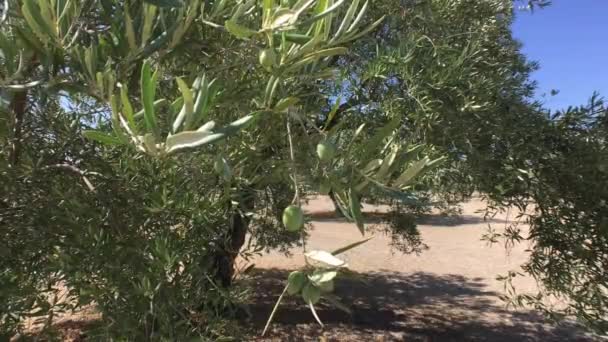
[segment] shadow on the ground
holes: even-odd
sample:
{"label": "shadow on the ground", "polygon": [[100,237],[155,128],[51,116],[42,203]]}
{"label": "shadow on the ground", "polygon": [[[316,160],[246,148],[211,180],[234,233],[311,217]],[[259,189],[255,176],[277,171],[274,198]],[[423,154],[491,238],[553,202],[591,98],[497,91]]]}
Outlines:
{"label": "shadow on the ground", "polygon": [[[469,279],[456,275],[441,276],[420,272],[409,275],[378,272],[358,275],[361,280],[343,279],[337,280],[335,293],[341,297],[343,303],[349,305],[353,311],[352,316],[322,303],[318,305],[317,312],[325,325],[324,329],[317,325],[309,310],[298,297],[287,297],[280,306],[266,340],[277,341],[318,341],[321,335],[328,341],[515,341],[593,341],[579,330],[570,325],[551,326],[543,321],[542,317],[531,312],[514,312],[506,310],[496,299],[497,293],[485,290],[481,279]],[[274,269],[258,270],[253,279],[256,296],[250,306],[251,314],[250,322],[253,332],[252,340],[264,340],[259,335],[288,275],[288,271]]]}
{"label": "shadow on the ground", "polygon": [[483,217],[471,215],[452,215],[433,214],[425,215],[419,217],[416,221],[419,225],[442,226],[453,227],[458,226],[485,223],[502,224],[509,223],[509,221],[493,218],[488,218],[484,219]]}
{"label": "shadow on the ground", "polygon": [[[495,223],[493,224],[509,223],[509,221],[493,218],[489,218],[485,219],[482,217],[471,215],[453,215],[431,214],[421,216],[416,219],[416,223],[420,225],[438,226],[455,227],[465,225],[484,223]],[[307,212],[307,216],[313,221],[320,222],[346,222],[346,219],[337,215],[334,211],[313,211],[311,212]],[[387,212],[370,211],[364,213],[365,221],[368,223],[379,223],[388,219],[391,213]]]}

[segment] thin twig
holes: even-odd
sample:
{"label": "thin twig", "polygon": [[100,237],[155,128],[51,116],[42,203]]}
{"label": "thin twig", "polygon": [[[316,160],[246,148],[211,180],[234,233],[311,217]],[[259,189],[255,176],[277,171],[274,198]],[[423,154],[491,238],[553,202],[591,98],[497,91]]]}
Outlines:
{"label": "thin twig", "polygon": [[[83,181],[87,187],[91,192],[96,192],[95,188],[86,175],[90,173],[84,171],[73,165],[64,163],[65,164],[60,164],[50,165],[43,168],[44,169],[62,169],[76,173],[82,177]],[[94,173],[98,175],[100,174],[96,173]]]}
{"label": "thin twig", "polygon": [[264,336],[267,331],[274,316],[277,310],[279,305],[287,290],[289,284],[286,284],[273,309],[273,310],[270,315],[268,320],[262,333],[262,336]]}
{"label": "thin twig", "polygon": [[316,311],[312,302],[310,301],[309,300],[308,304],[314,317],[316,320],[321,326],[322,327],[324,327],[324,325],[320,319]]}
{"label": "thin twig", "polygon": [[294,199],[291,201],[297,203],[298,205],[300,204],[299,189],[297,180],[295,160],[295,155],[293,145],[291,128],[290,121],[290,115],[288,111],[287,118],[287,122],[286,124],[290,149],[290,156],[292,164],[291,166],[292,172],[291,176],[293,180],[295,189]]}

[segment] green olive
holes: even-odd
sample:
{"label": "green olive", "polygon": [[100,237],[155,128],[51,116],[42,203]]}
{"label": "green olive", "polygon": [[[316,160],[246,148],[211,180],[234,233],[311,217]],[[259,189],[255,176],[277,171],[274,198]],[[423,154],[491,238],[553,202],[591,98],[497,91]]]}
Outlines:
{"label": "green olive", "polygon": [[335,145],[328,141],[321,141],[317,146],[317,154],[319,158],[322,162],[330,162],[334,157],[336,153],[336,149]]}
{"label": "green olive", "polygon": [[299,293],[306,284],[307,282],[307,278],[305,274],[303,272],[299,271],[295,271],[291,272],[288,278],[288,283],[287,292],[291,295],[293,295]]}
{"label": "green olive", "polygon": [[276,65],[277,58],[276,54],[274,50],[269,48],[270,49],[261,50],[259,56],[259,61],[262,66],[268,69],[270,69]]}
{"label": "green olive", "polygon": [[299,206],[289,205],[284,211],[282,217],[282,221],[287,230],[292,232],[299,231],[303,227],[304,221],[304,215],[302,210]]}
{"label": "green olive", "polygon": [[334,281],[332,280],[318,284],[318,288],[323,292],[333,292],[334,288]]}
{"label": "green olive", "polygon": [[321,290],[313,285],[312,283],[307,283],[304,287],[302,291],[302,296],[305,302],[308,303],[316,304],[320,299],[321,295]]}

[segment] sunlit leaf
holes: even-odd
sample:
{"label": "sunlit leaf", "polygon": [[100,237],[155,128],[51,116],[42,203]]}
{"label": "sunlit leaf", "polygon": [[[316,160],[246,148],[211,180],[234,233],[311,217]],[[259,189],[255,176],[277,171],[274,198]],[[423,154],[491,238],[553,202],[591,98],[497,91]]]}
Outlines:
{"label": "sunlit leaf", "polygon": [[275,14],[271,23],[270,29],[276,29],[288,25],[293,25],[297,19],[298,14],[294,11],[289,9],[279,9]]}
{"label": "sunlit leaf", "polygon": [[337,271],[333,270],[329,270],[321,269],[320,270],[316,270],[313,274],[308,277],[310,280],[316,284],[319,284],[333,280],[337,275]]}
{"label": "sunlit leaf", "polygon": [[167,137],[166,141],[166,145],[167,153],[175,152],[182,149],[198,147],[211,142],[219,140],[225,137],[225,134],[215,134],[211,132],[207,131],[184,131]]}
{"label": "sunlit leaf", "polygon": [[345,266],[345,262],[337,258],[330,253],[325,251],[315,250],[303,254],[309,259],[319,262],[328,266],[337,267],[341,267]]}

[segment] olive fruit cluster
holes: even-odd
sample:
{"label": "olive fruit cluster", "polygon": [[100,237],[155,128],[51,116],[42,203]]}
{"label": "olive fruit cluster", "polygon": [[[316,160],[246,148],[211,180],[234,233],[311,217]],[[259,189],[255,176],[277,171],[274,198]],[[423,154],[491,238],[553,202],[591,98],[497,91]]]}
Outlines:
{"label": "olive fruit cluster", "polygon": [[300,293],[305,302],[315,304],[319,301],[323,293],[333,292],[334,288],[334,283],[333,279],[337,276],[337,272],[333,270],[323,269],[319,269],[308,275],[301,271],[294,271],[288,276],[287,294],[294,295]]}

